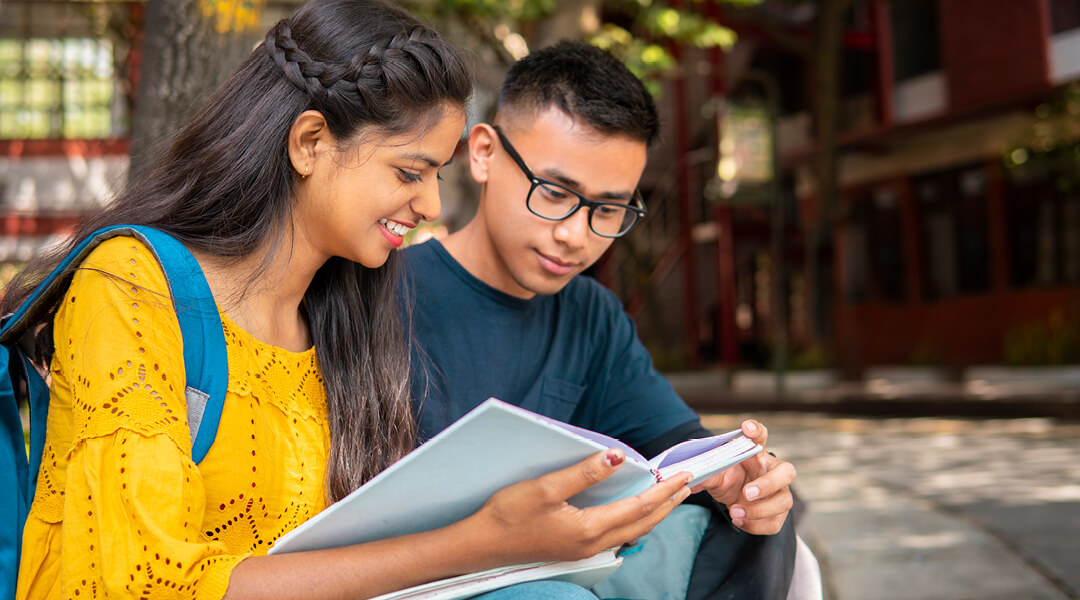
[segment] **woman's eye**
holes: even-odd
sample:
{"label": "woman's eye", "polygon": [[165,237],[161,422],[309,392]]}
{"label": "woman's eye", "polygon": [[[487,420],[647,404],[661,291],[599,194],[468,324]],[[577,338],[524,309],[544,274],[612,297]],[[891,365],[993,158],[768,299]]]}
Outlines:
{"label": "woman's eye", "polygon": [[422,181],[422,176],[418,174],[411,173],[402,169],[398,169],[399,176],[402,181],[406,183],[416,183]]}

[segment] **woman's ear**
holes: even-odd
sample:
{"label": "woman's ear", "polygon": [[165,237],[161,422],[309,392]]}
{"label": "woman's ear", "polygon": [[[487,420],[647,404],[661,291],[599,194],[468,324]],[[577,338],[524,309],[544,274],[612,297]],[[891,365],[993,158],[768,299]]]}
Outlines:
{"label": "woman's ear", "polygon": [[298,116],[290,128],[288,138],[288,151],[291,164],[301,178],[305,178],[314,171],[317,158],[330,147],[330,135],[326,119],[320,112],[313,110],[306,110]]}
{"label": "woman's ear", "polygon": [[487,183],[489,175],[489,164],[496,148],[496,133],[491,125],[481,123],[473,127],[470,133],[468,143],[469,149],[470,171],[475,181],[482,184]]}

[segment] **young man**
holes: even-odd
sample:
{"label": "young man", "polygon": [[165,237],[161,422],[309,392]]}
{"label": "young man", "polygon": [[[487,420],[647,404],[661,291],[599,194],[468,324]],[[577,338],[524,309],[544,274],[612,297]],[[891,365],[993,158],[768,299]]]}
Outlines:
{"label": "young man", "polygon": [[[637,187],[646,163],[647,148],[658,136],[659,124],[653,100],[638,79],[610,54],[584,43],[565,42],[534,53],[514,65],[506,77],[493,123],[475,125],[468,140],[471,175],[483,186],[475,219],[441,243],[434,241],[407,249],[405,262],[409,291],[415,299],[414,397],[419,398],[422,435],[431,436],[490,396],[615,437],[650,457],[679,441],[710,434],[655,368],[616,296],[590,278],[577,276],[598,260],[616,238],[626,233],[646,211]],[[784,598],[789,588],[795,551],[795,536],[788,515],[795,470],[790,464],[764,453],[709,480],[690,500],[713,511],[698,551],[686,597]],[[768,432],[755,421],[746,421],[743,432],[763,443]]]}

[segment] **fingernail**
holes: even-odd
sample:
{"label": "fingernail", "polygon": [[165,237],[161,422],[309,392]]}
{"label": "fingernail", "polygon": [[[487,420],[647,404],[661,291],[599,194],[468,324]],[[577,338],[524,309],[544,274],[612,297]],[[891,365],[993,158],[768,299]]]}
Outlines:
{"label": "fingernail", "polygon": [[740,519],[733,519],[732,522],[735,526],[739,527],[743,527],[744,521]]}
{"label": "fingernail", "polygon": [[691,492],[689,488],[683,486],[677,495],[679,503],[685,500],[689,496]]}
{"label": "fingernail", "polygon": [[612,451],[607,453],[605,458],[610,466],[614,467],[619,465],[623,462],[624,458],[620,453]]}
{"label": "fingernail", "polygon": [[684,485],[685,485],[689,486],[693,479],[692,475],[686,475],[684,478]]}
{"label": "fingernail", "polygon": [[733,519],[741,519],[746,516],[745,509],[741,508],[732,508],[730,512]]}
{"label": "fingernail", "polygon": [[751,422],[746,422],[746,430],[751,436],[757,433],[758,429],[755,423]]}
{"label": "fingernail", "polygon": [[756,486],[750,486],[746,488],[745,493],[746,498],[751,500],[755,498],[760,494],[760,489]]}

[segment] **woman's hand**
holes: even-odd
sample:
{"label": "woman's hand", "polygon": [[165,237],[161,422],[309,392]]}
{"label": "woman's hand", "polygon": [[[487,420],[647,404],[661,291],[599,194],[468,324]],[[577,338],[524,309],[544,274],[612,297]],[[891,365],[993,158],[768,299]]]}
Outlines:
{"label": "woman's hand", "polygon": [[493,495],[481,510],[461,523],[477,528],[476,533],[490,545],[490,550],[506,564],[556,560],[575,560],[592,556],[608,548],[616,547],[646,534],[690,494],[690,474],[680,473],[638,495],[608,504],[581,509],[567,503],[568,499],[613,474],[625,460],[622,450],[609,449],[570,467],[507,487]]}

